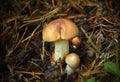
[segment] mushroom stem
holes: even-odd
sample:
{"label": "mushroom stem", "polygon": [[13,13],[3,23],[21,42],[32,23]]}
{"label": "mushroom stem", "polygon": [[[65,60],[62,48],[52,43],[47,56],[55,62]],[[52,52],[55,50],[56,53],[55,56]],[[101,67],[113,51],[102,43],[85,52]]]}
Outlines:
{"label": "mushroom stem", "polygon": [[69,41],[67,40],[57,40],[55,43],[55,49],[54,53],[55,51],[54,56],[54,61],[58,61],[59,59],[63,60],[65,58],[65,54],[66,56],[69,52]]}
{"label": "mushroom stem", "polygon": [[73,69],[68,65],[67,65],[65,69],[65,70],[67,74],[68,75],[69,75],[73,74],[75,70]]}

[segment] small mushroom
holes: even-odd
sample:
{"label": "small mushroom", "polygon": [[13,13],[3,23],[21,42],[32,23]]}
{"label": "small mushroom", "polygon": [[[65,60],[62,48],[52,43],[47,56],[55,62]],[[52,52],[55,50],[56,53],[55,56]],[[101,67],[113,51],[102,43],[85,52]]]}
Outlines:
{"label": "small mushroom", "polygon": [[79,31],[76,25],[71,21],[67,19],[62,18],[54,20],[47,25],[43,30],[43,41],[50,42],[55,42],[55,47],[54,52],[53,59],[56,63],[57,60],[57,63],[60,59],[63,60],[65,56],[69,53],[69,39],[71,39],[79,34]]}
{"label": "small mushroom", "polygon": [[71,41],[73,45],[78,46],[81,42],[81,38],[79,36],[75,36],[77,37],[74,37]]}
{"label": "small mushroom", "polygon": [[80,59],[78,55],[75,53],[71,53],[67,55],[65,61],[67,65],[66,66],[65,70],[67,74],[68,75],[69,75],[73,74],[78,67],[80,63]]}

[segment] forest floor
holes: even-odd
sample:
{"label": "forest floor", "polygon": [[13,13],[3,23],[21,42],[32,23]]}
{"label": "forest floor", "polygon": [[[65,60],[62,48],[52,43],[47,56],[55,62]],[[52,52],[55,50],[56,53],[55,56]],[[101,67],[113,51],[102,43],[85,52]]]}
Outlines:
{"label": "forest floor", "polygon": [[[1,0],[0,3],[0,42],[0,82],[120,82],[120,25],[120,0]],[[73,75],[68,76],[65,71],[66,64],[65,62],[53,65],[51,65],[51,58],[54,52],[54,43],[44,42],[42,38],[42,31],[49,22],[59,18],[65,18],[70,20],[74,22],[77,26],[80,32],[79,33],[80,43],[77,45],[73,45],[70,39],[70,48],[70,53],[75,53],[79,55],[80,59],[80,64]]]}

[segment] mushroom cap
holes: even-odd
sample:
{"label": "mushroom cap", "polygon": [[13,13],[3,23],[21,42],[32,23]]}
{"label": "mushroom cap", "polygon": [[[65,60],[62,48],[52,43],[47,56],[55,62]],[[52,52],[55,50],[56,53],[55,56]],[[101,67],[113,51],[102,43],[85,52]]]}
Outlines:
{"label": "mushroom cap", "polygon": [[79,66],[80,62],[80,60],[79,56],[75,53],[71,53],[67,55],[65,61],[67,65],[74,69],[75,69]]}
{"label": "mushroom cap", "polygon": [[59,19],[54,20],[47,25],[43,30],[43,40],[49,42],[55,41],[61,39],[68,40],[78,35],[79,33],[79,31],[76,25],[71,21],[67,19],[61,18]]}
{"label": "mushroom cap", "polygon": [[81,42],[81,38],[77,36],[75,37],[71,40],[72,44],[78,46]]}

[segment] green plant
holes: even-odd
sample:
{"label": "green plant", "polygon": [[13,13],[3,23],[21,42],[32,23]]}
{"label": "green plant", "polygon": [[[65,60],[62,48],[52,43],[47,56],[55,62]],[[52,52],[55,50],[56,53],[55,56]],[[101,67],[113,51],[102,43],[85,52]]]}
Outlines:
{"label": "green plant", "polygon": [[91,78],[86,81],[88,82],[101,82],[99,80],[95,80],[95,78]]}
{"label": "green plant", "polygon": [[119,82],[120,78],[120,70],[118,66],[116,66],[118,65],[110,61],[109,61],[105,63],[104,64],[104,70],[114,75],[114,82]]}

